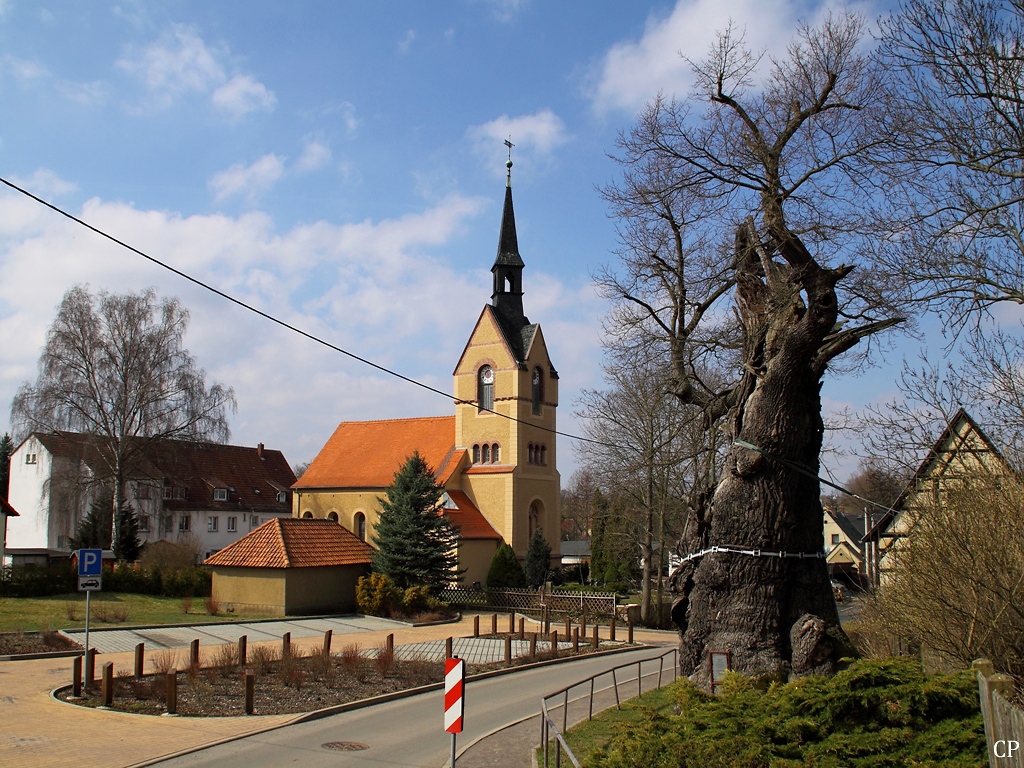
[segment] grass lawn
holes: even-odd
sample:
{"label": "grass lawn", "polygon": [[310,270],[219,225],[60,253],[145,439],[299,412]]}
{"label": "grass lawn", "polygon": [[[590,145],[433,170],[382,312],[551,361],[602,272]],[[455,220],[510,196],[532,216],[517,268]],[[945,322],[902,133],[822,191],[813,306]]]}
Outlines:
{"label": "grass lawn", "polygon": [[[209,615],[204,598],[185,599],[133,594],[100,592],[93,594],[91,601],[90,628],[96,629],[122,625],[175,624],[231,621],[267,617],[253,614],[229,614]],[[85,593],[77,593],[37,598],[0,598],[0,632],[30,631],[83,628],[85,624]]]}

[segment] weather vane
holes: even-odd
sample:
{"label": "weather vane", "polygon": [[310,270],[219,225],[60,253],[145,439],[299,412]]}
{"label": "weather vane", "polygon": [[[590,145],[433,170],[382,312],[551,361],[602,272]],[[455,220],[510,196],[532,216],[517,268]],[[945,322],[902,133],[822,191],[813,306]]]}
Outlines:
{"label": "weather vane", "polygon": [[511,141],[511,135],[503,142],[508,149],[508,160],[506,164],[507,170],[507,185],[511,187],[511,169],[513,165],[511,158],[511,150],[515,145]]}

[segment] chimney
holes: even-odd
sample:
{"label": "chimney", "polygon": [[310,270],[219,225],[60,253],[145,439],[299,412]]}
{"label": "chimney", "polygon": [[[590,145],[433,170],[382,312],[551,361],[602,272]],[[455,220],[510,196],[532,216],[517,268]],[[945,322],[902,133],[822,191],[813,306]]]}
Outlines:
{"label": "chimney", "polygon": [[264,447],[264,445],[261,441],[257,446],[257,454],[259,458],[263,459]]}

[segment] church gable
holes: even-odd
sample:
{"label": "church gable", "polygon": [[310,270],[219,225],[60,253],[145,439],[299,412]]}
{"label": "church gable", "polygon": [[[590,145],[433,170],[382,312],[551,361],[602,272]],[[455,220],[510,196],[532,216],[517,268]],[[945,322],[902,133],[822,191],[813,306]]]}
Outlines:
{"label": "church gable", "polygon": [[485,360],[499,368],[517,367],[519,362],[490,305],[485,305],[477,321],[452,375],[475,374],[481,361]]}

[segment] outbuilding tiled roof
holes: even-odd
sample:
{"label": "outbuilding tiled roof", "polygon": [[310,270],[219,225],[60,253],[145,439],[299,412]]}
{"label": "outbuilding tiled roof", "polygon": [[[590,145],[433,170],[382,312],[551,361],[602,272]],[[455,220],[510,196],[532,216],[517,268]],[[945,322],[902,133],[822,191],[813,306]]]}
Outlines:
{"label": "outbuilding tiled roof", "polygon": [[458,530],[459,539],[492,539],[496,540],[501,538],[479,510],[465,493],[459,490],[447,490],[448,497],[455,506],[445,505],[444,514]]}
{"label": "outbuilding tiled roof", "polygon": [[384,488],[392,483],[395,473],[415,450],[436,473],[455,458],[455,416],[447,416],[341,423],[307,469],[293,487],[297,489],[324,488]]}
{"label": "outbuilding tiled roof", "polygon": [[335,521],[319,519],[277,518],[265,523],[247,535],[208,558],[204,565],[255,568],[295,568],[369,564],[372,552],[371,547]]}

